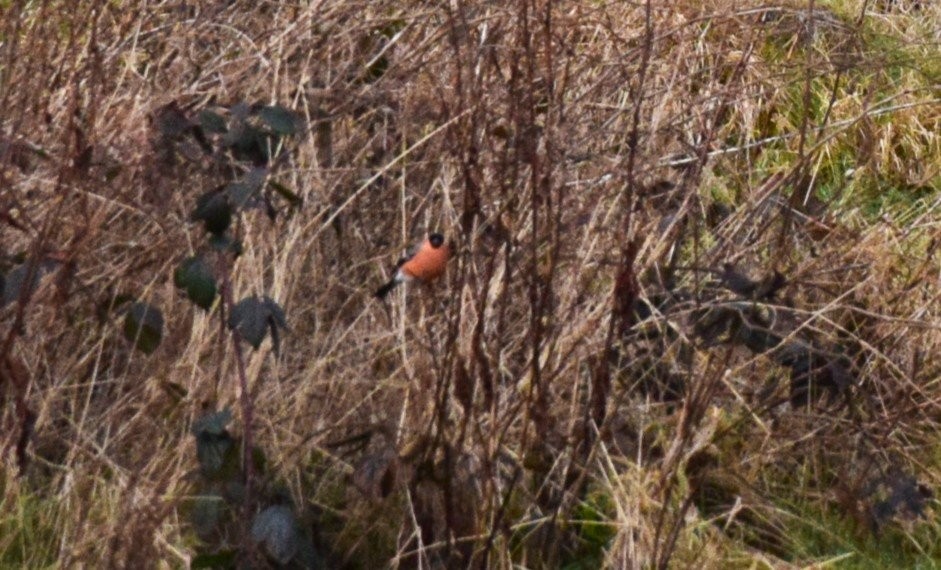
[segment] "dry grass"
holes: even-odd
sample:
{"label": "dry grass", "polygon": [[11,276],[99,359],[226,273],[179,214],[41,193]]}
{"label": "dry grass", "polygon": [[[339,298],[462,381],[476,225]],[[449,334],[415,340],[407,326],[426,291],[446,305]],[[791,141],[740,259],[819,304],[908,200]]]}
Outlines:
{"label": "dry grass", "polygon": [[[868,567],[940,560],[935,513],[904,522],[904,503],[919,509],[941,476],[937,258],[941,149],[941,7],[929,2],[738,3],[721,0],[638,3],[451,2],[77,2],[0,1],[0,242],[8,279],[16,263],[57,262],[38,290],[0,307],[3,465],[0,566],[186,567],[202,552],[236,552],[246,566],[263,564],[239,519],[199,540],[191,523],[195,496],[205,492],[190,428],[207,411],[233,409],[232,433],[245,434],[239,365],[250,385],[252,440],[264,456],[239,513],[250,515],[275,502],[289,502],[329,567],[792,567],[828,562]],[[176,146],[159,140],[154,116],[165,106],[224,109],[243,101],[283,105],[302,115],[308,128],[289,142],[272,176],[304,199],[299,210],[275,196],[276,220],[250,209],[235,224],[245,250],[231,265],[220,264],[235,299],[263,293],[285,307],[289,328],[276,355],[270,342],[241,358],[219,320],[224,302],[203,313],[174,288],[172,272],[181,259],[206,248],[203,227],[188,220],[198,196],[230,179],[232,165],[207,157],[192,140]],[[386,305],[370,297],[404,246],[432,229],[444,232],[459,244],[445,283],[397,292]],[[106,311],[115,295],[130,295],[160,308],[166,320],[162,345],[147,357],[122,337],[120,312]],[[763,281],[745,292],[724,263]]]}

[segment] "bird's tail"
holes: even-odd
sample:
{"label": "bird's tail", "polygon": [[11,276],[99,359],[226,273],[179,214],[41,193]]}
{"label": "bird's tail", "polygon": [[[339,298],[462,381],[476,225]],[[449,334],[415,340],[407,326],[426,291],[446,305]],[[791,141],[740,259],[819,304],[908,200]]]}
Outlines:
{"label": "bird's tail", "polygon": [[399,281],[394,278],[381,287],[375,292],[374,296],[379,299],[384,299],[388,294],[399,282]]}

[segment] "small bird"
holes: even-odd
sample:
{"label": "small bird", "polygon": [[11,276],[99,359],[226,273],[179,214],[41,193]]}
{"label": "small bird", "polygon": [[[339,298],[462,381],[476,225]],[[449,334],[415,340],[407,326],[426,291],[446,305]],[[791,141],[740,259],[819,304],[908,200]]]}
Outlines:
{"label": "small bird", "polygon": [[376,298],[383,299],[398,284],[402,282],[416,280],[424,283],[428,283],[440,277],[445,271],[447,262],[451,254],[451,246],[446,243],[443,235],[438,233],[432,233],[421,243],[416,245],[406,256],[399,260],[396,266],[396,272],[390,281],[378,289],[375,293]]}

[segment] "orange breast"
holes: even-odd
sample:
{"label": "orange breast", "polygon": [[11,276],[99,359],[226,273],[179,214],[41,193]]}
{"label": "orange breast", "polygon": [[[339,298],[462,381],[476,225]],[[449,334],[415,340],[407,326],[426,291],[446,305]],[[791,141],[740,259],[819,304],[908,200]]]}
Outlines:
{"label": "orange breast", "polygon": [[400,271],[404,274],[413,279],[425,282],[431,281],[441,276],[445,271],[447,262],[450,256],[450,249],[446,243],[435,249],[427,239],[416,254],[401,266]]}

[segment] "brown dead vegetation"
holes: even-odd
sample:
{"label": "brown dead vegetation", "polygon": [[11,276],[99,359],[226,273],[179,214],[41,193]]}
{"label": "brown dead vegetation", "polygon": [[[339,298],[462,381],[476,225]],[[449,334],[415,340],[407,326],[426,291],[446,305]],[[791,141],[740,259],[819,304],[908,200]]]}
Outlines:
{"label": "brown dead vegetation", "polygon": [[[743,555],[772,566],[815,561],[794,545],[795,503],[838,512],[865,533],[895,528],[906,513],[922,516],[938,477],[937,199],[941,117],[936,90],[922,88],[937,66],[938,50],[912,24],[894,47],[875,48],[873,37],[917,20],[940,23],[939,8],[911,2],[892,5],[698,2],[205,2],[11,1],[0,4],[0,261],[11,296],[2,303],[0,389],[5,503],[36,495],[56,509],[47,549],[19,559],[0,537],[0,553],[25,564],[185,566],[200,554],[235,550],[246,564],[263,564],[245,517],[197,538],[189,511],[202,488],[191,426],[209,412],[232,408],[231,437],[258,446],[255,482],[233,509],[252,517],[269,506],[289,505],[329,567],[556,567],[578,561],[615,567],[716,567]],[[195,127],[201,109],[228,115],[242,102],[292,108],[305,126],[284,148],[270,177],[304,201],[300,207],[274,194],[272,212],[245,210],[233,225],[244,249],[229,269],[234,299],[266,294],[286,309],[288,327],[279,340],[240,356],[220,320],[224,300],[208,313],[195,309],[173,285],[174,267],[204,246],[204,228],[189,219],[199,196],[249,169],[204,150]],[[444,284],[397,291],[386,304],[371,298],[403,246],[430,231],[442,231],[459,245]],[[134,297],[161,309],[164,340],[152,355],[138,353],[122,334],[120,304]],[[165,136],[168,108],[185,124],[172,141]],[[905,197],[871,213],[890,190]]]}

